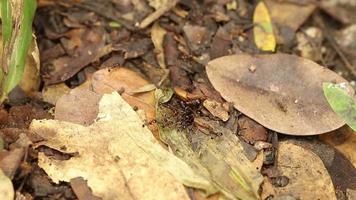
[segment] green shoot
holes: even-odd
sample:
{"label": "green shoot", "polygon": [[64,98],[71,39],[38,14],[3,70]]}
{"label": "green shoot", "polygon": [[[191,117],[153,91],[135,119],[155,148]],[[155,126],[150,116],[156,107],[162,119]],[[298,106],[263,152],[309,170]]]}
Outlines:
{"label": "green shoot", "polygon": [[32,37],[32,23],[36,8],[36,0],[0,0],[2,24],[3,50],[0,72],[0,102],[4,101],[11,90],[21,81],[24,70],[25,61],[28,49],[31,43]]}

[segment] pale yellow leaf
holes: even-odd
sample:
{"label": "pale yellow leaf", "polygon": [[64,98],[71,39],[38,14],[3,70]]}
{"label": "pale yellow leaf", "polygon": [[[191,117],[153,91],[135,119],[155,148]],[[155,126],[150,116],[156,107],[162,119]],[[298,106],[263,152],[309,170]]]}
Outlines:
{"label": "pale yellow leaf", "polygon": [[170,153],[162,147],[129,104],[125,102],[118,93],[104,94],[99,104],[99,113],[95,123],[87,127],[67,122],[52,120],[34,120],[29,128],[47,140],[36,145],[45,145],[65,153],[78,153],[68,160],[56,160],[41,153],[39,155],[39,166],[44,169],[54,182],[65,181],[69,182],[73,178],[81,176],[88,181],[88,185],[93,191],[94,195],[107,199],[189,199],[182,184],[198,188],[206,188],[210,183],[203,177],[194,173],[187,164]]}
{"label": "pale yellow leaf", "polygon": [[14,191],[12,183],[10,179],[5,175],[1,169],[0,170],[0,199],[3,200],[13,200],[14,198]]}
{"label": "pale yellow leaf", "polygon": [[267,8],[263,1],[262,1],[257,4],[257,5],[254,12],[253,18],[254,26],[253,30],[254,34],[254,39],[256,46],[260,49],[264,51],[275,51],[276,44],[276,40],[273,31],[273,27],[269,13]]}

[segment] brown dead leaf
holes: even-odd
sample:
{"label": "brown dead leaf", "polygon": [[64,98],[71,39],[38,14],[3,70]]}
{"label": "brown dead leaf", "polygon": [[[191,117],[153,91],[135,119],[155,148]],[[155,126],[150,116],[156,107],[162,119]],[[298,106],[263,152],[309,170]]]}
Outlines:
{"label": "brown dead leaf", "polygon": [[98,94],[89,90],[81,89],[73,89],[67,94],[58,99],[55,109],[55,119],[58,120],[70,122],[79,124],[87,126],[93,123],[98,113],[98,104],[102,95]]}
{"label": "brown dead leaf", "polygon": [[22,161],[25,151],[23,148],[17,148],[7,152],[2,152],[5,154],[2,156],[0,156],[0,170],[2,170],[6,176],[7,176],[12,179],[14,177],[15,173],[19,166]]}
{"label": "brown dead leaf", "polygon": [[114,91],[118,91],[123,92],[122,97],[132,106],[134,106],[141,110],[144,110],[145,112],[147,122],[154,120],[155,116],[155,100],[154,91],[147,92],[135,94],[133,94],[136,90],[145,86],[150,83],[144,79],[139,75],[135,72],[125,68],[119,67],[121,68],[117,68],[103,69],[98,71],[94,73],[92,79],[92,83],[93,91],[99,94],[104,94],[111,93]]}
{"label": "brown dead leaf", "polygon": [[314,4],[310,4],[304,5],[286,1],[267,0],[263,2],[265,2],[270,14],[272,22],[275,25],[276,29],[274,29],[277,36],[277,42],[281,44],[290,42],[294,39],[295,32],[308,18],[312,14],[316,7]]}
{"label": "brown dead leaf", "polygon": [[44,101],[52,104],[55,105],[59,98],[68,93],[69,93],[70,89],[65,83],[59,83],[61,84],[57,84],[44,87],[44,88],[42,91],[42,96]]}
{"label": "brown dead leaf", "polygon": [[[339,83],[348,81],[333,72],[309,60],[287,54],[259,55],[254,56],[245,54],[222,57],[209,62],[206,68],[208,76],[212,84],[228,102],[233,102],[236,109],[240,111],[264,126],[275,131],[292,135],[311,135],[324,133],[341,127],[344,123],[331,109],[323,94],[322,85],[323,82],[334,82]],[[250,69],[252,67],[256,69],[252,73]]]}
{"label": "brown dead leaf", "polygon": [[356,133],[350,127],[346,126],[345,126],[344,127],[326,134],[320,135],[320,138],[327,143],[333,146],[343,154],[353,165],[356,169],[356,153],[355,149],[356,143]]}
{"label": "brown dead leaf", "polygon": [[52,84],[63,82],[73,76],[83,68],[89,64],[97,60],[103,56],[109,54],[112,50],[112,46],[110,45],[96,44],[92,43],[80,49],[78,53],[80,55],[73,57],[65,56],[60,58],[56,60],[52,63],[55,70],[51,72],[49,76],[44,76],[43,78],[47,85]]}
{"label": "brown dead leaf", "polygon": [[222,103],[216,101],[211,99],[207,99],[203,102],[203,106],[215,117],[217,117],[223,121],[225,121],[226,122],[229,118],[229,114],[225,108],[224,108]]}
{"label": "brown dead leaf", "polygon": [[66,122],[54,120],[34,120],[29,128],[47,140],[36,145],[44,145],[65,153],[76,153],[80,156],[74,156],[67,160],[56,160],[39,152],[39,164],[56,184],[60,181],[69,181],[73,178],[80,176],[88,181],[88,186],[93,189],[93,194],[104,199],[135,199],[189,199],[182,184],[199,188],[204,188],[211,184],[201,176],[194,173],[192,169],[184,162],[165,150],[152,135],[148,128],[144,126],[136,112],[122,99],[118,93],[114,92],[113,94],[104,94],[99,105],[99,113],[95,123],[88,127]]}
{"label": "brown dead leaf", "polygon": [[268,137],[268,135],[267,131],[263,126],[251,119],[245,116],[243,116],[238,120],[239,128],[239,135],[247,142],[251,144],[253,144],[257,141],[267,141]]}
{"label": "brown dead leaf", "polygon": [[23,76],[19,85],[24,92],[28,95],[33,95],[34,92],[37,92],[40,86],[40,68],[39,51],[38,49],[35,35],[33,35],[33,37],[32,42],[28,51],[27,57],[25,62],[25,66]]}
{"label": "brown dead leaf", "polygon": [[80,200],[101,200],[101,198],[99,198],[93,195],[90,189],[87,185],[87,181],[86,181],[82,178],[81,177],[77,177],[70,180],[71,187],[78,198]]}
{"label": "brown dead leaf", "polygon": [[161,68],[166,68],[164,53],[163,45],[164,37],[167,31],[159,25],[158,21],[157,23],[154,24],[151,29],[151,38],[153,43],[155,47],[156,59],[158,63]]}
{"label": "brown dead leaf", "polygon": [[336,200],[335,193],[332,181],[326,169],[321,160],[317,155],[312,152],[294,144],[288,141],[284,141],[279,143],[279,151],[277,161],[278,165],[277,166],[279,172],[281,176],[286,176],[289,180],[288,184],[283,187],[274,187],[277,196],[290,195],[297,199],[323,199]]}

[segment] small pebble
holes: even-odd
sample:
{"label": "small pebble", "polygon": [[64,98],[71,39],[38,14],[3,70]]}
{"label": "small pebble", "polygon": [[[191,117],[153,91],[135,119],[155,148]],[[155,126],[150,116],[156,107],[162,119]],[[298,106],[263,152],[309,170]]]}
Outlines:
{"label": "small pebble", "polygon": [[254,144],[254,148],[258,151],[262,150],[263,149],[268,149],[272,147],[272,144],[267,142],[261,141],[256,141]]}

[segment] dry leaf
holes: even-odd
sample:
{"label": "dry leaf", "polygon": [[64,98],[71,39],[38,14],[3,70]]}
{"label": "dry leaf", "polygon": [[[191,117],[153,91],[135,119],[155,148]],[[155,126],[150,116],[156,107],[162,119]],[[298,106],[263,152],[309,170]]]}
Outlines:
{"label": "dry leaf", "polygon": [[148,0],[150,6],[157,10],[158,9],[163,6],[167,4],[169,0]]}
{"label": "dry leaf", "polygon": [[321,199],[336,200],[335,193],[332,181],[328,173],[321,160],[317,155],[312,152],[294,144],[292,142],[284,141],[279,143],[279,149],[277,161],[278,165],[277,166],[278,170],[281,174],[279,175],[288,177],[289,182],[286,186],[282,187],[275,187],[276,196],[290,195],[297,199]]}
{"label": "dry leaf", "polygon": [[160,134],[161,138],[173,151],[173,153],[186,162],[198,174],[199,174],[208,180],[212,184],[205,188],[207,195],[215,193],[218,191],[229,199],[258,199],[259,197],[258,191],[263,179],[263,177],[255,167],[260,164],[256,163],[251,163],[245,155],[244,152],[241,141],[234,135],[230,132],[226,131],[220,137],[212,138],[208,135],[197,132],[192,134],[195,139],[190,139],[196,141],[191,143],[186,136],[186,132],[178,129],[169,125],[174,117],[174,112],[171,110],[159,105],[157,113],[157,120],[160,126]]}
{"label": "dry leaf", "polygon": [[0,199],[3,200],[13,200],[15,195],[14,196],[14,191],[12,183],[10,179],[3,173],[1,169],[0,170]]}
{"label": "dry leaf", "polygon": [[42,96],[44,101],[52,104],[55,105],[59,98],[68,93],[69,93],[70,89],[65,83],[61,83],[59,84],[58,84],[47,86],[46,85],[42,91]]}
{"label": "dry leaf", "polygon": [[161,27],[160,26],[158,22],[157,22],[152,26],[151,31],[151,38],[153,43],[155,47],[156,58],[158,63],[161,68],[166,68],[164,52],[163,43],[164,37],[167,32],[166,30]]}
{"label": "dry leaf", "polygon": [[[146,119],[145,122],[148,124],[155,119],[155,96],[154,91],[146,92],[142,93],[134,94],[136,90],[145,86],[149,85],[149,82],[144,79],[139,75],[135,72],[125,68],[112,68],[99,70],[93,74],[92,79],[92,85],[93,91],[99,94],[112,93],[113,91],[117,91],[122,92],[122,97],[132,106],[144,111]],[[153,133],[158,138],[157,128],[155,124],[151,124],[149,127]]]}
{"label": "dry leaf", "polygon": [[39,166],[44,169],[54,182],[65,181],[69,182],[73,178],[81,176],[88,181],[88,186],[93,189],[93,194],[105,199],[190,199],[181,183],[191,187],[204,188],[210,183],[200,176],[195,174],[188,165],[164,149],[152,135],[148,128],[144,126],[136,112],[121,97],[117,92],[103,95],[99,105],[99,113],[95,123],[88,127],[66,122],[54,120],[34,120],[29,128],[47,140],[36,145],[48,146],[64,153],[72,153],[76,152],[79,156],[74,156],[67,160],[56,160],[41,153],[39,155]]}
{"label": "dry leaf", "polygon": [[222,104],[222,103],[216,101],[211,99],[207,99],[203,102],[203,106],[215,117],[217,117],[223,121],[227,121],[229,118],[229,114],[225,109]]}
{"label": "dry leaf", "polygon": [[264,1],[268,9],[269,13],[275,28],[274,31],[276,35],[277,42],[281,44],[289,42],[294,39],[295,32],[308,18],[312,14],[316,7],[314,4],[310,4],[304,5],[296,3],[285,1],[266,0]]}
{"label": "dry leaf", "polygon": [[255,25],[253,29],[254,35],[254,39],[256,46],[260,49],[264,51],[274,51],[276,46],[276,40],[274,36],[273,30],[273,26],[270,18],[268,10],[266,6],[263,1],[260,1],[257,5],[254,12],[253,21]]}
{"label": "dry leaf", "polygon": [[93,123],[98,113],[98,104],[102,95],[98,94],[89,90],[78,88],[80,89],[73,89],[67,94],[58,99],[55,109],[55,119],[58,120],[70,122],[87,126]]}
{"label": "dry leaf", "polygon": [[[322,82],[334,82],[339,83],[347,81],[332,71],[317,64],[309,60],[294,56],[285,54],[263,55],[252,56],[247,54],[241,54],[241,55],[225,56],[209,62],[206,69],[209,78],[212,84],[228,102],[233,102],[236,109],[240,111],[264,126],[275,131],[287,134],[296,135],[311,135],[324,133],[341,127],[344,123],[331,109],[326,100],[323,93],[322,86]],[[253,72],[249,69],[255,68]]]}
{"label": "dry leaf", "polygon": [[355,149],[356,143],[356,132],[351,129],[350,127],[346,126],[332,132],[326,134],[320,135],[320,138],[327,143],[331,145],[341,152],[353,165],[356,169],[356,153]]}
{"label": "dry leaf", "polygon": [[87,185],[87,181],[85,181],[82,177],[78,177],[70,180],[70,184],[73,191],[79,200],[101,200],[101,198],[99,198],[93,195],[90,188]]}
{"label": "dry leaf", "polygon": [[14,178],[15,174],[23,160],[23,158],[25,154],[25,149],[23,148],[16,148],[11,150],[1,158],[0,163],[0,170],[8,177],[12,179]]}
{"label": "dry leaf", "polygon": [[30,95],[35,92],[39,90],[41,80],[40,75],[40,67],[39,52],[37,44],[35,35],[33,34],[32,38],[32,42],[29,48],[25,63],[24,71],[23,76],[19,85],[25,93]]}
{"label": "dry leaf", "polygon": [[121,91],[124,99],[132,106],[136,106],[140,109],[145,111],[148,119],[154,119],[155,113],[155,100],[154,91],[131,95],[136,90],[145,86],[150,83],[144,79],[135,72],[125,68],[121,68],[103,69],[98,71],[94,73],[92,79],[92,83],[93,91],[100,94],[110,93],[114,91]]}

